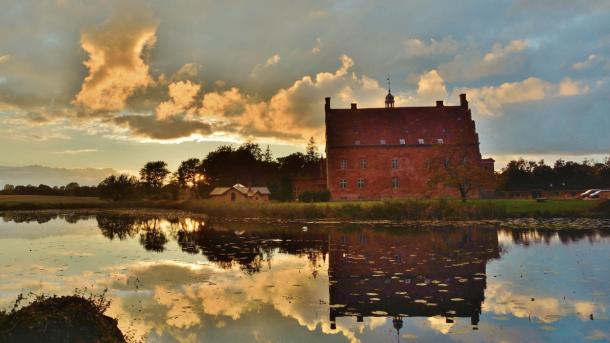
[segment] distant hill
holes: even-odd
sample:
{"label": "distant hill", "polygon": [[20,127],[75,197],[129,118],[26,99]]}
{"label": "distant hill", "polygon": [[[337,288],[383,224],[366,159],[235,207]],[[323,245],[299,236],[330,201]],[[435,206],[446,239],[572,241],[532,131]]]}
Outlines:
{"label": "distant hill", "polygon": [[30,166],[22,166],[18,167],[10,166],[0,166],[0,190],[5,184],[22,185],[34,185],[45,184],[51,186],[60,186],[65,185],[70,182],[76,182],[82,185],[96,185],[109,175],[119,173],[111,168],[105,168],[101,169],[91,168],[73,169],[48,167],[36,165]]}

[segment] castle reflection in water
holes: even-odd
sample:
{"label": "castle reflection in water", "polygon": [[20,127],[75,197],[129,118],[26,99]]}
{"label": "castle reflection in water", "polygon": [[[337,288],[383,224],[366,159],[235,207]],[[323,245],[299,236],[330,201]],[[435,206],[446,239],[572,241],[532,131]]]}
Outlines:
{"label": "castle reflection in water", "polygon": [[491,259],[499,257],[498,235],[496,229],[436,229],[426,230],[377,231],[367,230],[352,232],[332,231],[329,235],[329,269],[330,319],[332,328],[337,317],[355,317],[358,322],[363,322],[363,317],[376,316],[392,316],[395,328],[400,329],[404,317],[421,317],[444,316],[449,324],[455,317],[470,317],[472,325],[478,325],[486,284],[486,263]]}

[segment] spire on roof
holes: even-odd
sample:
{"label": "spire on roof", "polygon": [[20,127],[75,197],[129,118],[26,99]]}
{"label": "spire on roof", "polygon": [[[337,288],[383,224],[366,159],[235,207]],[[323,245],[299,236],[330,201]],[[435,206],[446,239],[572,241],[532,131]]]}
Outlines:
{"label": "spire on roof", "polygon": [[388,108],[393,108],[394,106],[394,97],[391,93],[391,83],[389,73],[387,78],[388,86],[388,93],[385,98],[385,107]]}

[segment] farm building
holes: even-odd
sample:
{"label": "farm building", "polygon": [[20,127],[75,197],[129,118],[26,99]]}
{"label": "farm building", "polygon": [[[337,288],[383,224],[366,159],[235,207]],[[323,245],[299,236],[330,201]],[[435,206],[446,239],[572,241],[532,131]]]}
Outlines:
{"label": "farm building", "polygon": [[215,187],[209,194],[210,198],[217,201],[228,202],[260,201],[269,201],[270,192],[267,187],[247,187],[241,184],[236,184],[231,187]]}

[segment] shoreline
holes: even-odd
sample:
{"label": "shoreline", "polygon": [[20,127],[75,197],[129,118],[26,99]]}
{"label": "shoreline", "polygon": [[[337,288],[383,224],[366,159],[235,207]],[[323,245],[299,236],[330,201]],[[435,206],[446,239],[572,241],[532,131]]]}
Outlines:
{"label": "shoreline", "polygon": [[75,221],[87,219],[100,215],[113,216],[158,217],[170,220],[182,219],[186,218],[225,224],[234,223],[260,225],[270,224],[277,225],[282,224],[297,225],[296,230],[308,225],[312,226],[349,227],[371,226],[376,227],[381,226],[385,229],[414,229],[423,228],[427,229],[442,228],[489,227],[506,229],[525,230],[533,229],[542,230],[585,230],[592,229],[610,230],[610,218],[574,217],[557,217],[547,218],[519,217],[496,219],[466,219],[443,220],[435,219],[405,220],[399,221],[380,219],[376,220],[318,219],[289,219],[262,217],[235,217],[229,218],[211,217],[201,213],[178,210],[157,209],[109,208],[80,208],[78,209],[51,209],[29,210],[0,210],[0,218],[6,222],[14,222],[18,223],[36,221],[43,217],[49,220],[56,219],[71,220]]}

